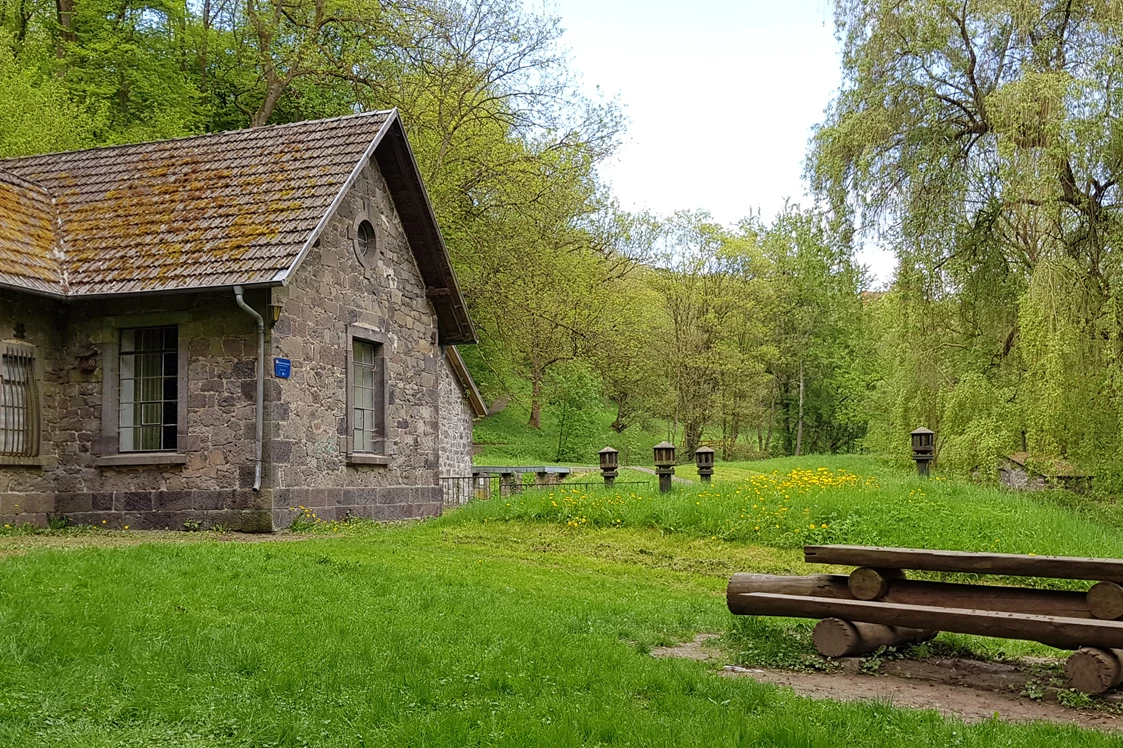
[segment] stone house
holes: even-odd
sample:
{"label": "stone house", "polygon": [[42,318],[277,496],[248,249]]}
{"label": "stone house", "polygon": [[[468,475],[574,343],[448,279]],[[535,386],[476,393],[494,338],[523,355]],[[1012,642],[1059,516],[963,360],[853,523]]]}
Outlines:
{"label": "stone house", "polygon": [[454,345],[476,342],[475,332],[397,110],[158,142],[0,161],[0,521],[43,524],[53,512],[81,523],[108,527],[181,528],[188,522],[267,532],[288,525],[300,505],[329,520],[350,514],[386,520],[437,515],[442,507],[440,475],[469,475],[472,419],[486,411]]}
{"label": "stone house", "polygon": [[1002,459],[999,466],[999,483],[1007,487],[1018,490],[1040,490],[1052,488],[1060,488],[1080,493],[1090,490],[1092,477],[1079,471],[1066,461],[1053,459],[1035,459],[1026,452],[1020,451],[1009,455]]}

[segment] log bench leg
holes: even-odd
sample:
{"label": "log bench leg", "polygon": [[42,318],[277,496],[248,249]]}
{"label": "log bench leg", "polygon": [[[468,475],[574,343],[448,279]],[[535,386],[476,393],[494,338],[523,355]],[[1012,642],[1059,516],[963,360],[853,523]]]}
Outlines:
{"label": "log bench leg", "polygon": [[1102,694],[1123,682],[1123,650],[1083,647],[1070,656],[1065,665],[1065,677],[1066,685],[1079,691],[1090,694]]}
{"label": "log bench leg", "polygon": [[867,601],[879,600],[885,596],[889,591],[892,581],[905,579],[904,571],[896,569],[878,569],[867,567],[861,567],[852,571],[848,578],[848,586],[855,599]]}
{"label": "log bench leg", "polygon": [[1087,600],[1090,611],[1095,618],[1106,620],[1112,620],[1123,617],[1123,586],[1113,582],[1102,581],[1092,586],[1087,593]]}
{"label": "log bench leg", "polygon": [[820,621],[815,627],[813,633],[813,641],[820,654],[827,657],[837,657],[854,656],[873,652],[883,646],[893,646],[924,641],[935,636],[937,632],[918,629],[860,622],[851,622],[836,618],[827,618]]}

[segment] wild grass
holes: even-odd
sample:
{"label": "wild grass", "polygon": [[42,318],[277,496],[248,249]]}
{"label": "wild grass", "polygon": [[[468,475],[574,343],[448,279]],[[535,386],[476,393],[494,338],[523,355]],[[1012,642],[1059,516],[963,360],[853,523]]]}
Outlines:
{"label": "wild grass", "polygon": [[654,488],[636,491],[595,488],[537,490],[468,505],[444,523],[535,521],[556,523],[575,529],[587,527],[636,527],[730,541],[757,543],[780,548],[797,548],[805,544],[835,543],[1080,556],[1123,557],[1123,544],[1119,539],[1120,515],[1114,507],[1086,499],[1060,499],[1049,494],[1015,493],[936,477],[929,481],[866,457],[825,457],[719,465],[714,485],[676,484],[671,494],[659,494]]}

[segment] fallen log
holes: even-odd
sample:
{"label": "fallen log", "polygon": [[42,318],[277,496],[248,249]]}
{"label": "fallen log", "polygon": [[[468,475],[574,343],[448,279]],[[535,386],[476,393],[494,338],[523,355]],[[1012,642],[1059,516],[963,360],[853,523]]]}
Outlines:
{"label": "fallen log", "polygon": [[837,617],[845,620],[915,628],[934,629],[970,634],[1037,641],[1055,647],[1075,650],[1086,646],[1102,648],[1123,648],[1123,622],[1058,616],[908,604],[884,601],[873,602],[769,593],[744,593],[738,596],[736,612],[744,614],[820,618]]}
{"label": "fallen log", "polygon": [[903,569],[1089,580],[1123,582],[1123,560],[991,553],[978,553],[954,551],[836,545],[803,547],[806,562],[886,569]]}
{"label": "fallen log", "polygon": [[[889,580],[889,588],[881,601],[902,604],[1048,615],[1076,618],[1092,618],[1087,597],[1081,592],[910,580],[902,578]],[[727,605],[733,614],[754,614],[740,597],[744,593],[775,593],[845,600],[855,599],[849,579],[842,575],[817,575],[793,577],[741,573],[732,575],[727,588]]]}
{"label": "fallen log", "polygon": [[1123,682],[1123,654],[1120,650],[1085,647],[1073,653],[1065,663],[1065,677],[1066,685],[1077,690],[1091,694],[1099,694],[1107,691]]}
{"label": "fallen log", "polygon": [[896,646],[924,641],[932,638],[939,632],[861,622],[852,622],[833,617],[820,620],[813,630],[813,641],[820,654],[827,657],[837,657],[854,656],[873,652],[883,646]]}

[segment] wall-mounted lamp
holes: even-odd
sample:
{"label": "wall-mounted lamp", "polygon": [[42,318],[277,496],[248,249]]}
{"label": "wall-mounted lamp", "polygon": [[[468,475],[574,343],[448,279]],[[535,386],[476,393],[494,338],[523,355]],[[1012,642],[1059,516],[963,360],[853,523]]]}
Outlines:
{"label": "wall-mounted lamp", "polygon": [[269,304],[269,313],[270,325],[271,327],[276,325],[280,318],[282,309],[282,305],[278,304]]}

